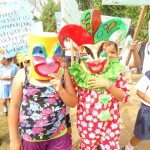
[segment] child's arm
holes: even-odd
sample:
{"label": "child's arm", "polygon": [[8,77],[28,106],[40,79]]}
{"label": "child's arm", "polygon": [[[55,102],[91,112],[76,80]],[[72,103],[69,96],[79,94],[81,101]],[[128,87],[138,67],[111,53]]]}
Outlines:
{"label": "child's arm", "polygon": [[103,87],[107,89],[106,90],[110,92],[114,98],[118,100],[118,101],[122,101],[126,102],[128,100],[129,96],[128,90],[129,91],[126,85],[126,84],[123,74],[120,74],[120,78],[115,82],[117,83],[112,84],[107,80],[100,76],[94,77],[89,79],[89,85],[94,89]]}
{"label": "child's arm", "polygon": [[77,105],[78,99],[75,92],[72,82],[71,78],[67,69],[65,69],[64,77],[65,83],[65,88],[63,88],[61,84],[61,80],[59,79],[58,75],[55,74],[51,75],[54,79],[50,81],[50,85],[51,84],[55,87],[59,94],[62,99],[67,106],[71,107],[75,107]]}
{"label": "child's arm", "polygon": [[119,89],[119,91],[120,89],[124,96],[124,98],[123,96],[120,100],[117,98],[117,94],[119,97],[118,93],[115,93],[115,91],[113,91],[115,95],[114,96],[116,99],[120,101],[126,103],[124,102],[128,102],[130,96],[129,91],[129,89],[125,78],[124,73],[121,73],[119,76],[118,80],[115,82],[115,87]]}
{"label": "child's arm", "polygon": [[133,53],[133,62],[131,63],[129,63],[129,67],[130,69],[133,68],[139,67],[141,65],[141,61],[140,57],[138,53],[137,46],[138,48],[138,42],[136,41],[132,43],[131,42],[130,53]]}
{"label": "child's arm", "polygon": [[9,109],[9,114],[8,119],[9,127],[10,143],[10,150],[12,149],[12,148],[21,150],[23,149],[22,146],[21,139],[20,139],[18,126],[19,120],[19,112],[22,96],[22,80],[21,82],[23,75],[23,71],[25,70],[20,70],[16,75],[14,78],[12,86],[11,97]]}
{"label": "child's arm", "polygon": [[136,94],[143,100],[148,103],[150,104],[150,97],[149,97],[145,94],[138,90],[137,90]]}

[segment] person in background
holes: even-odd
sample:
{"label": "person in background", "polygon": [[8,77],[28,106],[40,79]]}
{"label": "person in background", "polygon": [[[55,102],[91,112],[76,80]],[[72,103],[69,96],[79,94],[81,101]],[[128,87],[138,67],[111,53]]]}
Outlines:
{"label": "person in background", "polygon": [[1,85],[3,90],[2,91],[2,103],[4,107],[3,111],[3,115],[6,116],[8,115],[8,108],[7,103],[10,101],[11,95],[12,81],[17,72],[18,72],[19,68],[17,65],[11,62],[12,60],[11,58],[7,58],[3,57],[2,61],[1,59],[1,64],[2,64],[0,68],[0,80],[2,80],[2,85]]}
{"label": "person in background", "polygon": [[150,123],[150,112],[149,114],[150,106],[150,70],[148,70],[142,77],[138,82],[136,85],[137,93],[136,91],[137,96],[139,96],[141,100],[141,105],[138,112],[135,125],[134,128],[134,134],[133,136],[125,147],[122,148],[122,150],[134,150],[135,147],[142,141],[146,140],[150,140],[150,129],[149,131]]}
{"label": "person in background", "polygon": [[125,73],[131,72],[129,71],[132,70],[134,68],[136,68],[141,66],[141,61],[140,57],[138,53],[138,42],[136,41],[132,41],[134,42],[131,42],[130,46],[129,53],[131,53],[131,54],[133,58],[132,57],[132,62],[131,62],[127,65],[125,67]]}
{"label": "person in background", "polygon": [[137,67],[137,74],[141,74],[142,73],[144,61],[145,49],[147,41],[148,40],[143,40],[145,41],[139,42],[139,49],[138,53],[140,57],[141,62],[141,66]]}
{"label": "person in background", "polygon": [[28,53],[26,53],[24,57],[24,60],[23,64],[24,68],[30,66],[30,58]]}
{"label": "person in background", "polygon": [[144,74],[149,70],[150,58],[150,41],[148,41],[145,48],[144,59],[143,63],[142,74]]}
{"label": "person in background", "polygon": [[[130,28],[129,26],[129,31],[128,31],[126,39],[122,50],[120,55],[121,57],[121,61],[120,59],[121,64],[125,65],[127,59],[131,44],[132,43],[135,29],[135,27],[131,26]],[[129,85],[130,84],[133,84],[131,83],[135,84],[133,83],[132,78],[132,72],[134,69],[133,67],[132,69],[128,69],[130,70],[126,73],[127,75]],[[132,54],[130,59],[129,64],[133,62],[133,54]]]}
{"label": "person in background", "polygon": [[[63,56],[66,60],[68,64],[68,67],[72,66],[71,65],[71,52],[72,54],[71,50],[71,40],[68,38],[67,37],[64,41],[65,47],[67,48],[63,48],[62,54],[62,58]],[[73,44],[74,54],[74,62],[76,60],[77,52],[76,46],[74,42],[72,44]]]}

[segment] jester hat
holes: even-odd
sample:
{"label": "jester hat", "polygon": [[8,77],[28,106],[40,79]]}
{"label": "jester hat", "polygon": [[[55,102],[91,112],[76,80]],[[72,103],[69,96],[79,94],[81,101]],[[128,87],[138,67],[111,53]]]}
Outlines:
{"label": "jester hat", "polygon": [[108,41],[111,35],[117,31],[120,30],[122,33],[121,39],[122,41],[125,37],[127,33],[127,30],[126,25],[122,20],[122,19],[117,17],[109,20],[105,22],[102,22],[101,18],[101,14],[99,10],[95,9],[91,9],[84,11],[81,17],[80,21],[80,25],[70,24],[67,25],[62,28],[59,34],[59,41],[62,47],[65,48],[64,43],[64,39],[67,37],[71,38],[78,46],[80,46],[84,44],[94,44],[99,42],[100,41],[104,40]]}

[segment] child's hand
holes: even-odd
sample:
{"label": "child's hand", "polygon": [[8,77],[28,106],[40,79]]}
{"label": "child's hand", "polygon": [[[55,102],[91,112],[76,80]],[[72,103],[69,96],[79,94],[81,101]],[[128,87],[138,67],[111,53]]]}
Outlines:
{"label": "child's hand", "polygon": [[50,85],[53,85],[57,92],[58,92],[62,89],[63,89],[61,81],[61,77],[58,76],[58,74],[54,74],[54,73],[50,75],[53,79],[50,81]]}
{"label": "child's hand", "polygon": [[10,150],[23,150],[23,148],[22,141],[19,139],[14,139],[16,140],[10,141]]}
{"label": "child's hand", "polygon": [[109,85],[109,81],[100,76],[97,75],[96,77],[93,77],[89,79],[89,83],[88,83],[93,89],[100,88],[107,88]]}
{"label": "child's hand", "polygon": [[138,46],[138,41],[135,41],[131,43],[130,51],[132,51],[137,50]]}

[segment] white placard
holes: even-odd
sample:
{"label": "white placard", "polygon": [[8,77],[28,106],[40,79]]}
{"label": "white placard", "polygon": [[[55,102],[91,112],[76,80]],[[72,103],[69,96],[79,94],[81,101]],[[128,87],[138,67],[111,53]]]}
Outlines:
{"label": "white placard", "polygon": [[56,28],[58,33],[59,32],[61,28],[62,22],[61,16],[61,12],[55,12],[56,24]]}
{"label": "white placard", "polygon": [[80,14],[78,9],[78,5],[76,1],[77,0],[61,0],[61,10],[62,18],[66,24],[80,24]]}
{"label": "white placard", "polygon": [[130,5],[139,6],[146,5],[150,5],[150,0],[102,0],[102,5]]}
{"label": "white placard", "polygon": [[34,26],[31,31],[32,32],[36,32],[34,33],[39,32],[43,32],[43,26],[42,21],[38,21],[40,22],[35,22]]}
{"label": "white placard", "polygon": [[[5,52],[5,57],[12,57],[16,55],[17,53],[22,52],[27,52],[28,50],[28,33],[31,32],[32,28],[34,24],[33,18],[33,14],[31,12],[30,6],[28,2],[25,0],[23,0],[19,2],[9,3],[5,5],[5,9],[0,15],[0,49],[4,50]],[[6,10],[8,11],[5,11]]]}

